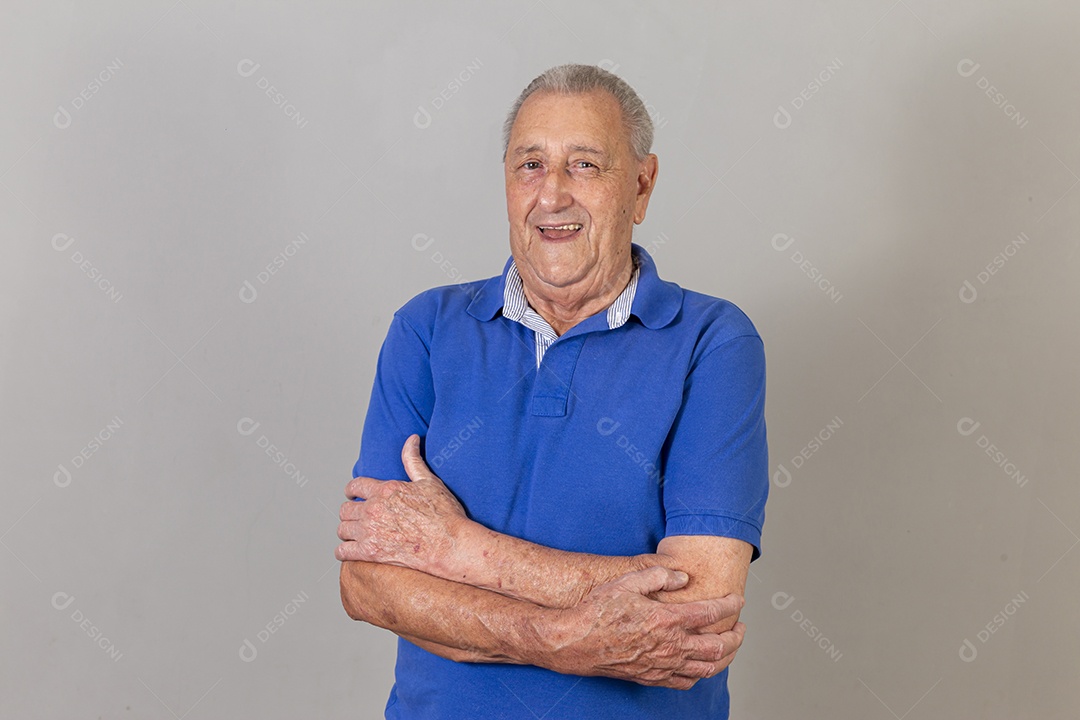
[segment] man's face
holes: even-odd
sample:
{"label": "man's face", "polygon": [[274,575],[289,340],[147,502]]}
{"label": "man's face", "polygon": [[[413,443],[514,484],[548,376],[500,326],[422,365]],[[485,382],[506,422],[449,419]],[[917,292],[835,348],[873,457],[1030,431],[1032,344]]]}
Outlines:
{"label": "man's face", "polygon": [[609,285],[619,279],[627,266],[633,225],[643,220],[658,168],[655,154],[640,161],[634,158],[617,100],[605,91],[582,94],[535,93],[522,104],[513,126],[504,167],[511,250],[527,288],[541,293],[568,291],[575,297],[599,297],[610,291]]}

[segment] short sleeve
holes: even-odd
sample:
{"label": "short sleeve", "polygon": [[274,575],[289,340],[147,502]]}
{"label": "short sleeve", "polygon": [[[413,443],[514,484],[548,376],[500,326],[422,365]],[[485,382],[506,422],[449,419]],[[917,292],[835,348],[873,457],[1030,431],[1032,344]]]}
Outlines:
{"label": "short sleeve", "polygon": [[684,385],[683,402],[666,443],[663,494],[667,535],[713,535],[740,539],[754,546],[752,559],[759,557],[765,505],[769,488],[767,439],[764,415],[766,374],[763,343],[757,335],[743,335],[729,340],[709,351],[692,367]]}
{"label": "short sleeve", "polygon": [[394,317],[379,354],[375,379],[363,427],[359,457],[353,468],[353,477],[362,475],[382,480],[408,479],[400,458],[405,440],[413,433],[419,434],[423,440],[426,435],[434,404],[434,390],[430,364],[430,352],[428,344],[399,312]]}

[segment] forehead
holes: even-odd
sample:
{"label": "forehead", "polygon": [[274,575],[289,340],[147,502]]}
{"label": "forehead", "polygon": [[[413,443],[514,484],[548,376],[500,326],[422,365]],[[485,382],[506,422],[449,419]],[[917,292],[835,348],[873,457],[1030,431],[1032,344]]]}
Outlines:
{"label": "forehead", "polygon": [[552,149],[568,146],[594,146],[612,153],[621,145],[628,146],[629,140],[617,100],[609,92],[598,90],[592,92],[567,95],[549,92],[534,93],[522,104],[511,131],[509,153],[519,152],[526,148],[536,147]]}

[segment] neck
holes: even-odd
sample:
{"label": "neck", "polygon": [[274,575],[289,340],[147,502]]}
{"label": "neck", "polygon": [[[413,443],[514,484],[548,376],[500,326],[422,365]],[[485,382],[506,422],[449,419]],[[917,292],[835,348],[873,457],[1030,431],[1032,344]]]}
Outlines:
{"label": "neck", "polygon": [[634,267],[632,256],[628,255],[626,261],[619,271],[606,282],[597,279],[587,288],[572,287],[562,288],[536,287],[533,279],[522,276],[523,291],[530,306],[550,325],[559,337],[583,320],[609,307],[623,291],[631,279]]}

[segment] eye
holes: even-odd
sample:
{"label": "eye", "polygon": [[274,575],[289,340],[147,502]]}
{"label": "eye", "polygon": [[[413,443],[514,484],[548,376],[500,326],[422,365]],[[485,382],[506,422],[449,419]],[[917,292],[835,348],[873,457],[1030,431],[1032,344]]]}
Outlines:
{"label": "eye", "polygon": [[537,161],[526,161],[522,166],[523,169],[532,170],[540,168],[540,163]]}
{"label": "eye", "polygon": [[575,164],[581,169],[591,169],[596,167],[594,164],[588,161],[579,161]]}

